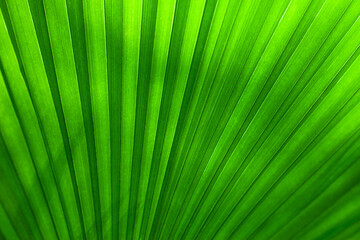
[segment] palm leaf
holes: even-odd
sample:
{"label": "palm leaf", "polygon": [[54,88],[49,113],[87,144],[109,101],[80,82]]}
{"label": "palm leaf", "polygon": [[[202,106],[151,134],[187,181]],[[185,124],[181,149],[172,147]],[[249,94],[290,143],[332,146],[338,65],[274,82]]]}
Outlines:
{"label": "palm leaf", "polygon": [[0,239],[360,239],[360,0],[83,0],[0,0]]}

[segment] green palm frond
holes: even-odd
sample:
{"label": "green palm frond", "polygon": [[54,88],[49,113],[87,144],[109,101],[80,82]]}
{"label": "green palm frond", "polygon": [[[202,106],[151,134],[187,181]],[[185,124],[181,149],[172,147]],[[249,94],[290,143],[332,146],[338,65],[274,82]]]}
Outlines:
{"label": "green palm frond", "polygon": [[360,239],[360,0],[0,0],[0,239],[293,239]]}

